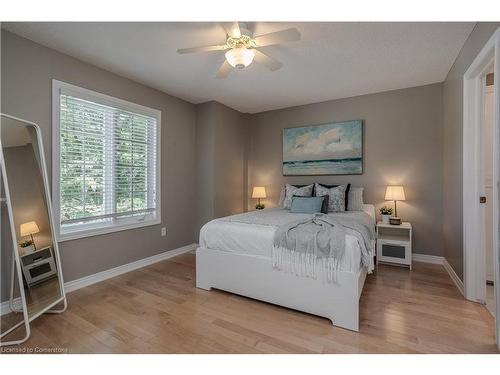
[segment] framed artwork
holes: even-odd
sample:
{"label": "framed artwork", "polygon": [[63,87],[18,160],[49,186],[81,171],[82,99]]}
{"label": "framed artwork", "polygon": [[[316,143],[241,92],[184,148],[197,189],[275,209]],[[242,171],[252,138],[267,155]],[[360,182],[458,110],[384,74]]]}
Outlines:
{"label": "framed artwork", "polygon": [[363,132],[361,119],[343,122],[331,123],[293,128],[287,128],[283,130],[283,175],[287,176],[294,175],[350,175],[363,173]]}

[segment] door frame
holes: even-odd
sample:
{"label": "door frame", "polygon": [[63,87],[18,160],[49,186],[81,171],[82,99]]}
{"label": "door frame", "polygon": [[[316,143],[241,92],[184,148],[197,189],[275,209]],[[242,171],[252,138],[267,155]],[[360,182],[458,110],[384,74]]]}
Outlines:
{"label": "door frame", "polygon": [[[497,290],[500,285],[499,230],[499,187],[500,165],[500,102],[497,97],[500,92],[500,27],[493,34],[477,56],[464,75],[463,80],[463,206],[464,295],[468,299],[475,302],[484,303],[486,289],[484,236],[482,214],[484,209],[478,201],[482,191],[481,154],[481,145],[484,104],[484,95],[483,78],[486,72],[494,63],[494,88],[495,96],[493,134],[493,182],[492,201],[493,209],[493,256],[495,260],[496,311],[500,313],[500,294]],[[496,331],[497,343],[500,349],[500,319],[496,319]]]}

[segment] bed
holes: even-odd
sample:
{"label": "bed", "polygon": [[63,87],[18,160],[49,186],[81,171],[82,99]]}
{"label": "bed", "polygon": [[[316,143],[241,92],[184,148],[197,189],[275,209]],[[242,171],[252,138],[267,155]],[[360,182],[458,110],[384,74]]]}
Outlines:
{"label": "bed", "polygon": [[[359,301],[367,273],[373,269],[373,258],[375,254],[375,241],[372,241],[369,251],[371,262],[367,267],[361,264],[361,249],[357,239],[346,234],[345,252],[333,282],[327,281],[325,268],[318,265],[315,278],[301,277],[291,273],[273,269],[272,255],[273,237],[277,228],[269,225],[248,224],[237,220],[238,215],[213,220],[203,226],[200,232],[199,246],[196,252],[196,287],[207,290],[218,289],[301,311],[330,319],[333,325],[355,331],[359,331]],[[373,205],[365,204],[362,212],[347,212],[341,215],[369,215],[375,227],[375,214]],[[283,210],[284,215],[291,215]],[[291,216],[291,220],[297,218]]]}

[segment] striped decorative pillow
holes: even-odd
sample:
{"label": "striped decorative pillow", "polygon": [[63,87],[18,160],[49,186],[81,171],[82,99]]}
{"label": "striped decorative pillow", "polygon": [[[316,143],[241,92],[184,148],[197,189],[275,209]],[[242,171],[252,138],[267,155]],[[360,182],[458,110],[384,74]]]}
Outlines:
{"label": "striped decorative pillow", "polygon": [[363,194],[364,188],[360,187],[351,187],[351,188],[348,194],[349,195],[347,211],[363,211],[363,207],[364,203],[363,198]]}

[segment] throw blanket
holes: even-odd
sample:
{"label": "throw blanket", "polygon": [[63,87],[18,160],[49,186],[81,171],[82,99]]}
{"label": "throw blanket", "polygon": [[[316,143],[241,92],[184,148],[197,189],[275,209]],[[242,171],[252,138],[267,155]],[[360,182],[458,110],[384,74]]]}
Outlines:
{"label": "throw blanket", "polygon": [[322,264],[327,270],[328,282],[334,281],[341,260],[345,251],[345,234],[353,235],[358,241],[361,251],[361,263],[371,272],[372,260],[370,254],[371,244],[375,237],[374,225],[369,215],[363,212],[350,212],[323,214],[293,214],[283,209],[268,209],[261,211],[255,211],[223,218],[225,221],[272,226],[277,228],[274,238],[273,255],[273,267],[280,270],[284,270],[302,276],[316,278],[316,263]]}
{"label": "throw blanket", "polygon": [[358,219],[349,216],[316,214],[312,217],[304,220],[299,220],[284,226],[279,227],[275,234],[273,250],[273,268],[284,269],[297,275],[316,278],[316,266],[319,261],[327,271],[327,278],[329,282],[334,281],[340,262],[344,255],[346,234],[350,234],[357,239],[361,249],[361,264],[370,270],[371,260],[369,250],[371,246],[371,242],[375,237],[373,225],[364,223]]}

